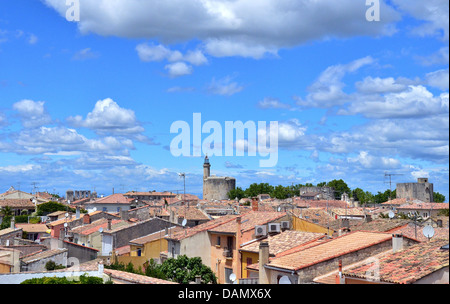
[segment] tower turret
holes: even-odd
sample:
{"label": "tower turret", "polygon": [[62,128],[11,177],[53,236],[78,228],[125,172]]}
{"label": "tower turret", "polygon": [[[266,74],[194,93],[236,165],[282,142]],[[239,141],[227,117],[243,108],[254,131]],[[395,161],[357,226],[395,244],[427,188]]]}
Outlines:
{"label": "tower turret", "polygon": [[203,168],[204,170],[204,179],[206,179],[206,178],[210,177],[210,169],[211,165],[210,165],[208,156],[206,155],[204,162]]}

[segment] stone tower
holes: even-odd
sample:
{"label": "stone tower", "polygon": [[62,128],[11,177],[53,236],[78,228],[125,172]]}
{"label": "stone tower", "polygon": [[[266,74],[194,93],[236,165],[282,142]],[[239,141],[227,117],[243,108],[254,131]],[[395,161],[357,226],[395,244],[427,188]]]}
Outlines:
{"label": "stone tower", "polygon": [[219,177],[210,175],[210,167],[211,167],[208,156],[206,156],[203,166],[204,177],[203,180],[203,199],[208,200],[223,200],[228,199],[228,192],[236,188],[236,182],[235,178],[231,177]]}
{"label": "stone tower", "polygon": [[210,165],[208,156],[206,155],[203,166],[203,171],[204,175],[203,178],[205,179],[209,177],[210,177],[210,169],[211,165]]}
{"label": "stone tower", "polygon": [[417,183],[398,183],[396,186],[396,197],[398,198],[417,199],[421,200],[425,202],[434,202],[433,191],[433,183],[429,183],[427,178],[418,178]]}

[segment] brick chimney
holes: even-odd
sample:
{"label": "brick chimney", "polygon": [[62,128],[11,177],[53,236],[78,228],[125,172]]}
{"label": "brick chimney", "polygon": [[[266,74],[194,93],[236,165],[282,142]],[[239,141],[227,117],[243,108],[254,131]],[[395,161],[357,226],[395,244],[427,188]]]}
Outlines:
{"label": "brick chimney", "polygon": [[254,198],[253,196],[251,204],[252,206],[252,211],[258,211],[259,206],[258,205],[258,200],[255,196]]}
{"label": "brick chimney", "polygon": [[259,247],[259,284],[269,284],[269,280],[267,271],[264,265],[268,263],[269,261],[269,245],[268,241],[261,241]]}
{"label": "brick chimney", "polygon": [[84,225],[92,223],[91,222],[90,216],[89,214],[85,214],[83,217],[83,223]]}
{"label": "brick chimney", "polygon": [[335,278],[335,283],[338,284],[345,284],[345,278],[342,273],[342,260],[339,260],[339,271]]}
{"label": "brick chimney", "polygon": [[107,219],[107,230],[111,230],[112,228],[112,219]]}

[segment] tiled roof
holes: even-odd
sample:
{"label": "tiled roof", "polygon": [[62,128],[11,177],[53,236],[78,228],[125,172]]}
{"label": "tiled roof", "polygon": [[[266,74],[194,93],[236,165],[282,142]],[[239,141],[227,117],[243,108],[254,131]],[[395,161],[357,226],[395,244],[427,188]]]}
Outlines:
{"label": "tiled roof", "polygon": [[47,231],[48,229],[47,225],[45,224],[29,224],[17,223],[16,226],[17,228],[21,228],[23,231],[31,233],[43,233]]}
{"label": "tiled roof", "polygon": [[352,230],[350,231],[358,231],[362,230],[366,231],[385,232],[389,232],[393,230],[396,230],[402,227],[407,225],[410,221],[411,220],[403,219],[390,219],[378,218],[368,222],[360,222],[355,225],[351,225],[350,229]]}
{"label": "tiled roof", "polygon": [[348,207],[348,205],[345,201],[335,200],[302,200],[301,198],[297,197],[293,199],[293,204],[297,206],[297,207],[301,207],[322,208],[326,208],[328,205],[328,208],[344,208]]}
{"label": "tiled roof", "polygon": [[[105,218],[103,218],[86,225],[75,227],[70,231],[77,234],[85,235],[88,235],[98,231],[101,228],[106,229],[108,224],[108,220]],[[126,221],[122,220],[112,220],[111,222],[111,226],[113,229],[119,227],[131,225]]]}
{"label": "tiled roof", "polygon": [[[275,212],[255,211],[251,211],[241,215],[241,231],[244,232],[255,228],[256,225],[263,225],[271,222],[286,216],[286,212]],[[225,233],[236,233],[237,229],[237,225],[236,221],[231,221],[209,230],[212,232]]]}
{"label": "tiled roof", "polygon": [[212,220],[196,226],[190,228],[186,228],[183,230],[173,234],[172,236],[168,237],[166,237],[166,239],[177,240],[181,240],[192,236],[198,233],[206,231],[210,229],[214,229],[214,228],[223,224],[231,221],[235,221],[237,215],[226,215],[213,220]]}
{"label": "tiled roof", "polygon": [[[424,236],[423,232],[424,226],[422,225],[417,225],[417,228],[414,223],[410,223],[407,225],[403,226],[398,229],[395,230],[395,233],[400,233],[407,237],[419,240],[420,242],[428,241],[428,238]],[[434,228],[433,228],[435,232],[433,238],[431,239],[442,239],[449,240],[449,228],[440,228],[436,227]]]}
{"label": "tiled roof", "polygon": [[152,241],[160,239],[166,237],[170,236],[172,234],[179,232],[183,230],[183,228],[178,226],[173,227],[169,228],[168,229],[169,234],[165,234],[165,230],[163,230],[138,238],[131,240],[130,239],[130,243],[139,245],[143,245]]}
{"label": "tiled roof", "polygon": [[422,210],[442,210],[449,209],[449,204],[447,203],[430,203],[422,202],[420,203],[414,202],[410,204],[407,203],[397,207],[397,210],[407,209]]}
{"label": "tiled roof", "polygon": [[34,209],[35,207],[34,203],[32,202],[28,199],[0,199],[0,209],[1,207],[5,207],[7,206],[11,208],[21,208]]}
{"label": "tiled roof", "polygon": [[5,229],[1,229],[0,232],[0,236],[10,234],[8,233],[18,232],[20,231],[21,233],[22,229],[20,228],[13,229],[11,228],[7,228]]}
{"label": "tiled roof", "polygon": [[169,192],[139,192],[131,191],[124,194],[126,196],[162,196],[175,197],[176,195],[175,193]]}
{"label": "tiled roof", "polygon": [[27,256],[23,258],[22,257],[22,262],[26,264],[27,264],[46,258],[68,251],[68,249],[64,248],[60,248],[56,249],[41,251],[38,252]]}
{"label": "tiled roof", "polygon": [[332,208],[330,211],[330,212],[339,216],[346,216],[344,215],[353,216],[363,216],[366,214],[362,208]]}
{"label": "tiled roof", "polygon": [[104,273],[110,276],[113,281],[120,284],[121,283],[116,281],[116,280],[123,281],[133,284],[179,284],[174,282],[173,282],[150,277],[148,276],[131,273],[123,271],[108,269],[104,268]]}
{"label": "tiled roof", "polygon": [[388,201],[382,203],[382,205],[401,205],[407,203],[408,200],[405,198],[398,198]]}
{"label": "tiled roof", "polygon": [[394,253],[390,251],[378,255],[371,259],[367,259],[354,268],[348,269],[344,272],[345,276],[365,279],[369,270],[374,267],[375,260],[377,264],[380,281],[401,284],[410,284],[438,270],[449,266],[449,251],[441,249],[441,247],[448,244],[448,240],[438,240],[434,241],[420,243],[409,247],[403,250]]}
{"label": "tiled roof", "polygon": [[188,220],[208,220],[210,219],[204,212],[200,210],[196,207],[178,206],[180,207],[172,207],[171,209],[175,212],[178,217],[182,217]]}
{"label": "tiled roof", "polygon": [[95,199],[92,200],[86,203],[86,205],[93,204],[120,204],[129,205],[130,203],[130,201],[122,194],[114,194],[103,198]]}
{"label": "tiled roof", "polygon": [[270,261],[269,265],[285,269],[294,270],[298,270],[307,267],[353,252],[390,240],[392,238],[391,234],[381,233],[356,231],[322,243],[315,246],[273,259]]}
{"label": "tiled roof", "polygon": [[[322,208],[296,208],[291,211],[296,217],[303,219],[301,220],[303,220],[316,224],[320,226],[325,227],[329,226],[330,228],[334,229],[336,225],[333,226],[333,224],[336,220],[333,216],[326,212],[326,209]],[[337,224],[341,222],[339,220],[339,222]]]}
{"label": "tiled roof", "polygon": [[324,234],[320,233],[314,233],[298,231],[291,230],[287,230],[276,235],[263,239],[256,241],[241,247],[241,251],[255,252],[259,252],[259,246],[261,241],[268,241],[269,245],[269,251],[270,255],[275,256],[281,253],[293,248],[318,239],[324,237]]}

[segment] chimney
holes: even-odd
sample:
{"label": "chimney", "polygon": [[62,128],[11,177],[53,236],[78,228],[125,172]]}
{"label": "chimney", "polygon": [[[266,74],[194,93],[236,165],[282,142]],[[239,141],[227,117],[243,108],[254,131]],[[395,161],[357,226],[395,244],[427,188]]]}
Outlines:
{"label": "chimney", "polygon": [[84,225],[92,223],[91,222],[90,216],[89,214],[85,214],[83,217],[83,223]]}
{"label": "chimney", "polygon": [[335,278],[335,283],[338,284],[345,284],[345,278],[342,273],[342,260],[339,260],[339,271]]}
{"label": "chimney", "polygon": [[394,253],[399,251],[403,249],[403,235],[401,234],[393,234],[392,237],[392,243],[393,251]]}
{"label": "chimney", "polygon": [[111,230],[112,220],[113,219],[107,219],[107,230]]}
{"label": "chimney", "polygon": [[11,223],[10,222],[11,226],[10,228],[13,230],[17,229],[16,228],[15,223],[15,218],[13,217],[12,216]]}
{"label": "chimney", "polygon": [[252,211],[258,211],[258,200],[255,196],[253,199],[252,197],[252,203],[251,201],[252,207]]}
{"label": "chimney", "polygon": [[195,276],[195,284],[201,284],[201,277],[202,276],[199,275]]}
{"label": "chimney", "polygon": [[264,265],[269,263],[269,246],[268,241],[261,241],[259,247],[259,284],[269,284],[269,280],[267,271]]}
{"label": "chimney", "polygon": [[80,217],[80,208],[78,205],[76,208],[76,219],[79,219]]}

